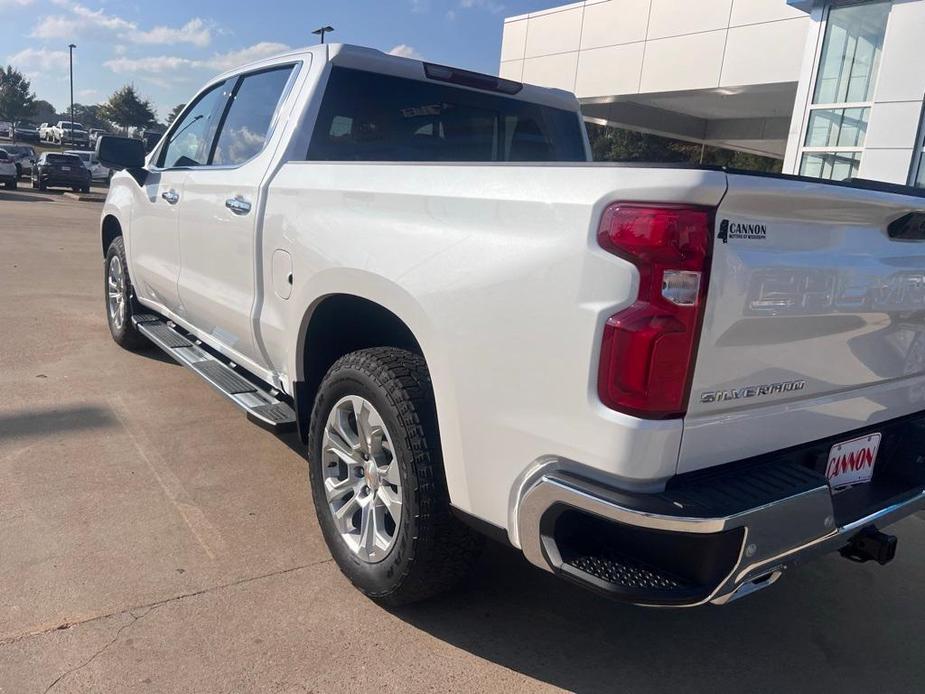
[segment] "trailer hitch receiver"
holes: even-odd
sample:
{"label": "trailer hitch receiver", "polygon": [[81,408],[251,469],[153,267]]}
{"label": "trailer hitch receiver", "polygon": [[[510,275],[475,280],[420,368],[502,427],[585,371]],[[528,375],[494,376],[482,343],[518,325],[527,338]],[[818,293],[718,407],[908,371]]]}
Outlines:
{"label": "trailer hitch receiver", "polygon": [[871,560],[875,561],[882,566],[887,564],[894,559],[897,545],[897,537],[880,532],[873,526],[869,526],[854,536],[848,544],[840,550],[841,556],[859,563],[863,563]]}

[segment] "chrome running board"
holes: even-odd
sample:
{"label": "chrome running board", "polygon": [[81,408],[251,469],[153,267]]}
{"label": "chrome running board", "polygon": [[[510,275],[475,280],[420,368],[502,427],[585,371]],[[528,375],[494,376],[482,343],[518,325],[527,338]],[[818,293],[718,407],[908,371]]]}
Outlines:
{"label": "chrome running board", "polygon": [[281,433],[294,430],[296,425],[296,414],[291,405],[280,397],[280,393],[266,385],[246,378],[237,372],[231,364],[204,348],[202,343],[184,333],[174,324],[155,314],[134,315],[132,320],[138,331],[159,348],[180,364],[189,368],[200,376],[215,389],[245,411],[249,420],[268,430]]}

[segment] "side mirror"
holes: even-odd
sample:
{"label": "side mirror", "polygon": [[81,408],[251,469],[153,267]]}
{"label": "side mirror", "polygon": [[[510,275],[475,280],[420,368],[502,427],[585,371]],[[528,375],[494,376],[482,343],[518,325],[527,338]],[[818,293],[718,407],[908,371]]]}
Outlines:
{"label": "side mirror", "polygon": [[135,139],[113,136],[102,136],[97,140],[96,149],[97,160],[108,168],[118,170],[143,168],[145,163],[145,153],[143,143]]}
{"label": "side mirror", "polygon": [[114,136],[101,136],[96,143],[96,158],[103,166],[113,170],[125,170],[132,176],[139,186],[144,186],[148,173],[144,168],[146,152],[143,142],[130,138]]}

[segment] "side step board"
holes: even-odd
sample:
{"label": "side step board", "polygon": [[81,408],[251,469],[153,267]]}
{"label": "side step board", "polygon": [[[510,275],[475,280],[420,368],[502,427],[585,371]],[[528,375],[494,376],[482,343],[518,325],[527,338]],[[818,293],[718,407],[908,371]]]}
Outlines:
{"label": "side step board", "polygon": [[248,419],[262,427],[275,432],[293,431],[296,426],[296,414],[291,405],[279,398],[276,391],[266,386],[258,386],[240,375],[229,365],[188,338],[170,322],[154,314],[133,315],[132,320],[137,329],[154,344],[180,364],[193,370],[218,391],[230,399],[246,412]]}

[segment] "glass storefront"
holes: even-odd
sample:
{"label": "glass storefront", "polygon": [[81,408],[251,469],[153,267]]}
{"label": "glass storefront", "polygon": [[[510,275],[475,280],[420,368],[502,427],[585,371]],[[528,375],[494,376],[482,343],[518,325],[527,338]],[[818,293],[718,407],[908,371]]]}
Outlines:
{"label": "glass storefront", "polygon": [[838,180],[857,176],[864,146],[891,2],[868,2],[832,7],[828,12],[823,45],[818,64],[812,105],[809,111],[800,169],[802,175]]}

